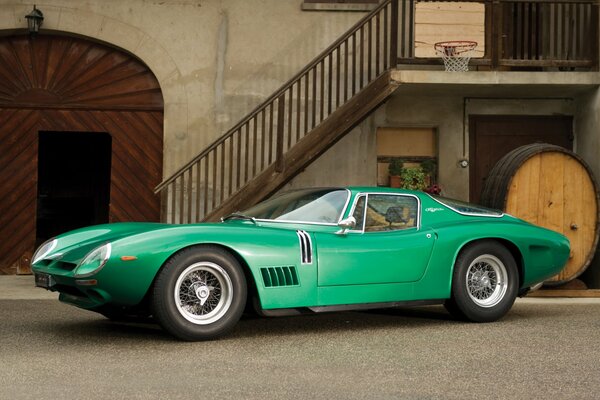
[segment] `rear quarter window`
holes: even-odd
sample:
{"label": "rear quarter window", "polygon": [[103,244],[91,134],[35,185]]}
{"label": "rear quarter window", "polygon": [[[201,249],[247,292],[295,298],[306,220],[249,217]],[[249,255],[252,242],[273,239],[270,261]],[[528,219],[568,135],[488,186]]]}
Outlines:
{"label": "rear quarter window", "polygon": [[477,216],[500,217],[505,214],[500,210],[493,209],[465,202],[459,200],[451,199],[439,196],[434,196],[430,196],[436,201],[441,204],[461,214]]}

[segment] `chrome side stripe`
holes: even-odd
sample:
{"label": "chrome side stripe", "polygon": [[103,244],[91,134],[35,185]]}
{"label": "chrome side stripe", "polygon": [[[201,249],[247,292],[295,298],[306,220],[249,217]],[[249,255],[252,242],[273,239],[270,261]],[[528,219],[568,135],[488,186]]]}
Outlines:
{"label": "chrome side stripe", "polygon": [[312,247],[312,243],[310,235],[305,231],[301,230],[297,230],[296,232],[298,236],[300,245],[301,259],[301,264],[312,264],[312,254],[313,252]]}

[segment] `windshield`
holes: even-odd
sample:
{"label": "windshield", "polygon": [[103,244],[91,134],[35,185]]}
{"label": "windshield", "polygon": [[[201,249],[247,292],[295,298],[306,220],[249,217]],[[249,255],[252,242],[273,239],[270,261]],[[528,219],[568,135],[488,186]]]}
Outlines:
{"label": "windshield", "polygon": [[243,214],[258,219],[265,219],[281,221],[287,221],[317,223],[327,223],[336,224],[339,220],[348,199],[349,193],[346,189],[304,189],[284,193],[261,203],[247,210],[243,211]]}
{"label": "windshield", "polygon": [[480,215],[499,216],[503,215],[503,211],[488,208],[483,206],[476,205],[469,203],[453,199],[446,198],[439,196],[431,195],[432,198],[446,206],[460,213],[474,215]]}

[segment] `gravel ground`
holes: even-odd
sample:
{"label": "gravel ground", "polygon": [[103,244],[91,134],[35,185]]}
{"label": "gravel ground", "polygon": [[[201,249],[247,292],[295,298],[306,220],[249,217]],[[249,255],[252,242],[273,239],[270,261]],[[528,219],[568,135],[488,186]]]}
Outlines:
{"label": "gravel ground", "polygon": [[43,298],[44,290],[28,297],[29,283],[20,291],[7,292],[0,282],[0,359],[0,399],[177,399],[181,398],[240,399],[473,399],[596,399],[600,397],[600,300],[519,299],[512,310],[502,321],[489,324],[474,324],[455,321],[439,306],[364,312],[348,312],[285,318],[243,318],[231,335],[217,341],[194,343],[177,342],[153,324],[112,323],[98,315]]}

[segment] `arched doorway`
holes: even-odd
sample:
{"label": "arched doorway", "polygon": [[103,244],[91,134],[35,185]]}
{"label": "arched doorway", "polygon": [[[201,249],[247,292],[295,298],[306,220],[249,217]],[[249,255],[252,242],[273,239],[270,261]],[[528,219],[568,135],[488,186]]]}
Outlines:
{"label": "arched doorway", "polygon": [[27,273],[30,256],[37,245],[48,236],[79,226],[105,222],[140,221],[158,221],[160,217],[160,200],[152,191],[162,178],[163,126],[163,100],[159,85],[154,75],[141,61],[123,51],[82,38],[53,35],[27,36],[0,37],[0,274]]}

